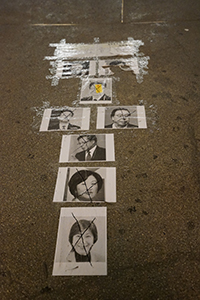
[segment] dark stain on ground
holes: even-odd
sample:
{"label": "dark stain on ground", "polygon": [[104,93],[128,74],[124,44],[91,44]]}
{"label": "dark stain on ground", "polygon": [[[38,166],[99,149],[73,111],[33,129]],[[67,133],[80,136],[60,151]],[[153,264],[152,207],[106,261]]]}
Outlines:
{"label": "dark stain on ground", "polygon": [[173,159],[172,157],[172,161],[175,163],[178,163],[178,159]]}
{"label": "dark stain on ground", "polygon": [[42,174],[40,177],[41,180],[43,181],[47,181],[48,178],[46,174]]}
{"label": "dark stain on ground", "polygon": [[28,158],[33,159],[35,156],[36,155],[30,154],[29,153]]}
{"label": "dark stain on ground", "polygon": [[141,174],[136,174],[136,178],[147,178],[148,177],[147,173],[139,173]]}
{"label": "dark stain on ground", "polygon": [[49,293],[53,290],[49,287],[47,286],[43,288],[40,290],[41,295],[42,294],[47,293]]}
{"label": "dark stain on ground", "polygon": [[177,127],[173,127],[173,131],[176,132],[180,130],[180,127],[176,126]]}
{"label": "dark stain on ground", "polygon": [[156,159],[158,156],[157,155],[153,155],[153,159]]}
{"label": "dark stain on ground", "polygon": [[185,192],[185,186],[182,186],[180,189],[181,192]]}
{"label": "dark stain on ground", "polygon": [[136,212],[136,210],[135,206],[132,206],[128,208],[127,211],[129,211],[131,213]]}
{"label": "dark stain on ground", "polygon": [[136,201],[134,202],[141,203],[143,202],[138,198],[134,200]]}
{"label": "dark stain on ground", "polygon": [[190,221],[188,222],[187,223],[188,230],[192,230],[196,227],[195,226],[194,222]]}
{"label": "dark stain on ground", "polygon": [[184,101],[188,102],[188,99],[183,96],[180,96],[180,99],[184,100]]}
{"label": "dark stain on ground", "polygon": [[48,277],[48,268],[46,262],[43,262],[43,267],[44,275],[47,280]]}
{"label": "dark stain on ground", "polygon": [[148,215],[148,212],[147,212],[143,210],[142,212],[144,215]]}
{"label": "dark stain on ground", "polygon": [[119,233],[122,234],[124,234],[125,233],[125,229],[119,229]]}

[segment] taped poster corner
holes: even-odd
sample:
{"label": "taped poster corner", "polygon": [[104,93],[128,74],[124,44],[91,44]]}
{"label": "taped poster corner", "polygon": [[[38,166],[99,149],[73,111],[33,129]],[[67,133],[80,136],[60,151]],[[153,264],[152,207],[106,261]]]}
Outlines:
{"label": "taped poster corner", "polygon": [[60,79],[79,78],[88,78],[92,76],[110,76],[114,75],[114,68],[110,67],[118,67],[122,70],[132,72],[136,77],[137,82],[140,83],[143,81],[143,76],[147,74],[149,56],[145,56],[143,53],[139,52],[139,48],[145,44],[140,40],[135,40],[129,37],[126,41],[116,42],[101,43],[97,40],[92,44],[86,44],[82,43],[76,44],[67,44],[65,39],[61,40],[60,43],[52,43],[48,45],[51,47],[55,47],[54,56],[47,56],[43,59],[50,61],[51,68],[49,70],[51,75],[45,77],[52,80],[51,86],[58,85]]}

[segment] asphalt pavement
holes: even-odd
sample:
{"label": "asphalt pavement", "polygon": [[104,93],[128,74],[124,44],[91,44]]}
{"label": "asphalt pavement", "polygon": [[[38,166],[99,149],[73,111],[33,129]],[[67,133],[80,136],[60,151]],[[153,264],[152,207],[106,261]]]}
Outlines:
{"label": "asphalt pavement", "polygon": [[[0,276],[1,284],[0,299],[5,300],[76,300],[130,300],[200,300],[200,191],[199,187],[200,177],[199,165],[200,141],[200,80],[200,2],[196,0],[141,1],[124,0],[122,10],[122,1],[62,0],[34,0],[0,0],[0,30],[1,68],[0,81],[1,107],[0,111],[1,185],[1,263]],[[80,78],[61,79],[56,86],[51,86],[51,80],[46,78],[50,73],[50,62],[44,56],[52,56],[55,49],[49,46],[50,43],[59,43],[63,38],[68,43],[78,43],[91,44],[98,40],[102,43],[126,41],[130,37],[143,42],[140,52],[149,57],[147,74],[143,75],[143,81],[139,84],[135,75],[119,68],[114,68],[113,93],[113,105],[145,105],[147,129],[118,129],[114,131],[115,143],[115,162],[101,162],[101,167],[116,167],[116,184],[117,202],[100,204],[62,203],[53,203],[53,198],[59,164],[60,146],[63,132],[39,132],[42,116],[45,108],[77,105],[77,96],[81,87]],[[61,207],[107,207],[107,276],[52,276],[60,211]],[[98,134],[106,131],[96,129],[96,106],[91,104],[91,117],[89,133]]]}

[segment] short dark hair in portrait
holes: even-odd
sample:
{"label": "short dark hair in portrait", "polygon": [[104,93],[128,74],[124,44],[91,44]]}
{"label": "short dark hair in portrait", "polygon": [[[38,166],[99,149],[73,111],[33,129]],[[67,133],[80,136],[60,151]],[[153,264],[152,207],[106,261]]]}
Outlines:
{"label": "short dark hair in portrait", "polygon": [[[83,134],[85,135],[80,135],[77,139],[79,146],[80,146],[79,149],[83,151],[76,152],[75,157],[80,161],[84,161],[88,160],[95,161],[102,160],[106,160],[106,149],[102,147],[99,146],[97,142],[97,136],[95,135],[87,135]],[[87,154],[90,154],[90,158],[88,158]]]}
{"label": "short dark hair in portrait", "polygon": [[[128,108],[124,107],[118,107],[114,109],[113,109],[110,114],[110,119],[111,117],[112,123],[104,126],[106,127],[104,128],[115,128],[119,129],[124,128],[138,128],[138,125],[136,124],[131,124],[130,122],[130,118],[133,113],[134,112],[130,112]],[[135,109],[134,113],[136,111]],[[137,120],[136,117],[135,120]],[[120,113],[121,111],[121,115]]]}
{"label": "short dark hair in portrait", "polygon": [[89,85],[89,90],[93,85],[97,84],[96,85],[100,84],[98,85],[103,85],[105,89],[106,87],[106,83],[104,82],[91,82]]}
{"label": "short dark hair in portrait", "polygon": [[48,130],[52,130],[59,129],[59,117],[62,113],[67,112],[69,112],[71,115],[72,118],[74,115],[73,111],[68,109],[60,109],[58,110],[52,110],[49,124],[48,129]]}
{"label": "short dark hair in portrait", "polygon": [[112,119],[112,117],[116,115],[114,114],[118,111],[126,110],[129,114],[129,117],[131,115],[129,110],[126,108],[121,107],[123,108],[120,108],[120,107],[113,110],[112,111],[110,115]]}
{"label": "short dark hair in portrait", "polygon": [[84,139],[85,137],[89,140],[87,141],[95,141],[97,144],[97,139],[96,135],[79,135],[77,139],[78,142],[80,139]]}
{"label": "short dark hair in portrait", "polygon": [[[93,171],[89,170],[80,170],[73,174],[68,183],[68,185],[70,192],[74,197],[75,198],[79,199],[80,197],[80,195],[78,195],[77,186],[78,185],[83,182],[84,183],[85,183],[85,193],[86,195],[89,191],[91,187],[87,187],[86,183],[84,182],[91,176],[92,176],[96,179],[97,191],[98,193],[102,187],[103,183],[103,180],[101,176],[97,173]],[[90,197],[88,197],[89,199],[86,200],[90,201]]]}
{"label": "short dark hair in portrait", "polygon": [[98,261],[100,259],[96,257],[91,252],[91,251],[98,238],[98,234],[96,226],[93,221],[89,221],[84,219],[82,220],[76,221],[72,226],[69,235],[69,241],[72,247],[72,248],[67,258],[68,261],[85,262],[89,262],[90,264],[94,261]]}
{"label": "short dark hair in portrait", "polygon": [[89,229],[93,235],[94,239],[94,245],[98,239],[98,234],[96,226],[93,222],[84,219],[82,220],[76,221],[72,226],[70,230],[69,237],[69,241],[72,246],[73,235],[80,234],[80,233],[85,231],[85,230]]}

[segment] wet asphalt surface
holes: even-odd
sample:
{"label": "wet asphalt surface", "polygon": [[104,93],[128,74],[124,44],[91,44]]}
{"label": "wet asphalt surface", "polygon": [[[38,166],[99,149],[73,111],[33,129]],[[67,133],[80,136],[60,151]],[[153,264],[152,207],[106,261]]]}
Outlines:
{"label": "wet asphalt surface", "polygon": [[[124,0],[124,23],[120,23],[121,1],[62,0],[56,1],[6,1],[0,0],[1,86],[0,134],[1,142],[1,263],[0,276],[1,284],[0,299],[5,300],[76,299],[83,300],[92,299],[97,300],[124,299],[151,300],[174,299],[200,299],[200,221],[199,181],[200,121],[199,79],[200,75],[200,20],[199,16],[200,2],[196,0],[142,1]],[[141,84],[137,83],[135,76],[116,68],[114,85],[115,101],[125,105],[138,105],[142,99],[146,110],[148,128],[140,130],[115,130],[115,151],[116,161],[108,164],[117,168],[117,204],[104,204],[107,208],[108,260],[108,276],[52,277],[52,271],[60,209],[70,205],[52,202],[59,164],[58,162],[62,133],[38,132],[44,107],[70,105],[77,99],[77,92],[80,88],[80,79],[61,80],[57,86],[51,87],[51,81],[45,78],[49,73],[49,63],[43,57],[53,55],[54,48],[49,48],[49,43],[57,43],[65,37],[67,43],[93,43],[95,37],[99,37],[100,42],[119,41],[132,37],[143,41],[144,45],[140,49],[145,55],[150,57],[148,73]],[[91,133],[104,133],[104,130],[96,130],[96,107],[91,105]],[[35,24],[70,24],[73,26],[34,26]],[[84,206],[76,203],[71,206]],[[100,166],[108,166],[107,162]]]}

